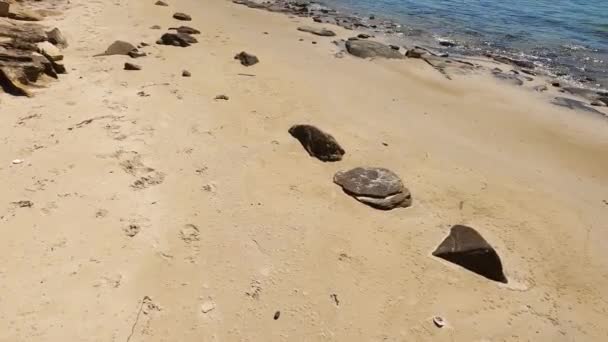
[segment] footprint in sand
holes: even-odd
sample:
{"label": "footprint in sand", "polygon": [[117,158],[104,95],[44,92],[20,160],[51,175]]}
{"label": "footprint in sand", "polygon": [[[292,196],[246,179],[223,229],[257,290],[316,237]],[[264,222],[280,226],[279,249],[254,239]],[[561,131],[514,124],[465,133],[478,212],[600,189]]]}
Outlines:
{"label": "footprint in sand", "polygon": [[145,189],[151,186],[161,184],[164,180],[165,174],[143,164],[141,157],[136,151],[118,151],[112,156],[120,161],[119,164],[122,170],[129,174],[139,178],[130,186],[135,190],[140,190]]}

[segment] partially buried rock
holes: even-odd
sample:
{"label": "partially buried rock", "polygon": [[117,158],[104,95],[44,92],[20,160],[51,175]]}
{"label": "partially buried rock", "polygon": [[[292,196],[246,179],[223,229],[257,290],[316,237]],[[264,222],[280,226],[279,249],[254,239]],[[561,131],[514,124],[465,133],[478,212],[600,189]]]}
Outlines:
{"label": "partially buried rock", "polygon": [[507,283],[508,281],[503,272],[503,268],[500,258],[492,246],[474,229],[466,226],[456,225],[451,228],[450,233],[432,254],[435,256],[456,264],[487,278],[498,282]]}
{"label": "partially buried rock", "polygon": [[183,70],[182,75],[184,77],[191,77],[191,73],[187,70]]}
{"label": "partially buried rock", "polygon": [[314,126],[308,125],[295,125],[290,128],[288,132],[301,143],[304,148],[309,154],[310,156],[326,162],[329,161],[339,161],[345,153],[344,149],[340,146],[333,136],[320,130]]}
{"label": "partially buried rock", "polygon": [[190,15],[184,13],[178,12],[174,14],[173,17],[174,18],[178,20],[187,21],[191,21],[192,19]]}
{"label": "partially buried rock", "polygon": [[235,55],[234,59],[236,59],[240,61],[242,65],[247,66],[251,66],[258,63],[259,59],[254,55],[248,53],[244,51],[243,51]]}
{"label": "partially buried rock", "polygon": [[227,100],[225,101],[229,100],[229,97],[225,95],[221,94],[222,95],[218,95],[213,99],[218,100]]}
{"label": "partially buried rock", "polygon": [[155,5],[160,6],[167,6],[169,5],[165,2],[160,0],[156,2]]}
{"label": "partially buried rock", "polygon": [[103,52],[94,56],[100,56],[121,55],[127,55],[132,51],[137,49],[133,44],[123,41],[118,40],[114,42]]}
{"label": "partially buried rock", "polygon": [[137,64],[129,63],[128,62],[124,64],[124,70],[129,70],[133,71],[140,70],[143,68]]}
{"label": "partially buried rock", "polygon": [[179,26],[181,27],[168,28],[171,30],[175,30],[179,33],[190,34],[188,35],[194,34],[198,34],[202,33],[198,30],[188,26]]}
{"label": "partially buried rock", "polygon": [[334,177],[334,182],[342,187],[345,193],[353,197],[359,201],[377,209],[388,210],[400,207],[409,207],[412,203],[412,198],[409,190],[405,188],[400,178],[393,172],[383,168],[360,167],[347,171],[341,171],[336,173]]}
{"label": "partially buried rock", "polygon": [[323,28],[319,28],[308,26],[301,26],[297,28],[299,31],[311,33],[320,36],[335,36],[336,34],[332,31],[328,29]]}
{"label": "partially buried rock", "polygon": [[377,57],[399,59],[404,57],[399,52],[393,49],[389,46],[378,42],[366,40],[348,40],[345,45],[348,52],[353,55],[362,58],[368,58]]}
{"label": "partially buried rock", "polygon": [[186,47],[198,42],[196,39],[188,34],[182,33],[164,33],[161,37],[157,42],[157,44],[175,46]]}

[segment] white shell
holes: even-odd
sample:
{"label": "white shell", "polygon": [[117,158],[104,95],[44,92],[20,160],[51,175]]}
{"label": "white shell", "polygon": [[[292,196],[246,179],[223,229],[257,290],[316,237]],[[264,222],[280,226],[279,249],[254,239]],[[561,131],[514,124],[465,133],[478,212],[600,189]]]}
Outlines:
{"label": "white shell", "polygon": [[12,164],[19,164],[23,163],[23,160],[19,159],[14,159],[13,161],[12,159]]}
{"label": "white shell", "polygon": [[439,316],[434,316],[433,319],[434,324],[438,327],[440,328],[444,327],[446,323],[445,322],[443,318]]}

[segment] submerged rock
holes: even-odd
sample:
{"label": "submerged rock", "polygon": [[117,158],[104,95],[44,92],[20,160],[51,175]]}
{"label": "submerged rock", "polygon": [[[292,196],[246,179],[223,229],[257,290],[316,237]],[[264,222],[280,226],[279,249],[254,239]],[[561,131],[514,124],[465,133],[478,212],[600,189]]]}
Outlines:
{"label": "submerged rock", "polygon": [[452,226],[450,233],[432,254],[435,256],[456,264],[487,278],[498,282],[507,283],[508,281],[503,272],[503,267],[500,258],[494,249],[477,231],[470,227],[460,225]]}
{"label": "submerged rock", "polygon": [[247,66],[251,66],[258,63],[259,59],[254,55],[243,51],[234,56],[236,57],[233,58],[239,60],[242,65]]}
{"label": "submerged rock", "polygon": [[370,58],[377,57],[399,59],[404,57],[399,52],[393,49],[389,46],[378,42],[366,40],[348,40],[345,45],[348,52],[353,55],[362,58]]}
{"label": "submerged rock", "polygon": [[327,36],[327,37],[337,35],[332,31],[328,29],[323,28],[319,28],[308,26],[301,26],[297,28],[297,30],[314,34],[320,36]]}
{"label": "submerged rock", "polygon": [[323,161],[339,161],[345,153],[344,149],[340,146],[333,136],[320,130],[317,127],[309,125],[295,125],[290,128],[288,132],[301,143],[304,148],[309,154],[311,156]]}
{"label": "submerged rock", "polygon": [[393,172],[383,168],[359,167],[351,170],[337,172],[334,177],[334,182],[342,187],[345,193],[353,197],[359,201],[377,209],[390,210],[399,207],[409,207],[412,203],[412,198],[409,190],[405,188],[400,178]]}

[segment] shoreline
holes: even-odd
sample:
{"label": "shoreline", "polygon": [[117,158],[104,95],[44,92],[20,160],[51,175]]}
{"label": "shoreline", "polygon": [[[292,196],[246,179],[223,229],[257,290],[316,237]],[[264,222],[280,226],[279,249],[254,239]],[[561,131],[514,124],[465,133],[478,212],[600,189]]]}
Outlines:
{"label": "shoreline", "polygon": [[336,25],[351,30],[356,30],[375,35],[384,40],[397,45],[403,45],[406,49],[415,45],[436,51],[441,54],[449,54],[464,58],[473,58],[482,57],[502,59],[511,59],[523,63],[534,65],[534,69],[541,75],[549,80],[558,81],[572,87],[578,87],[606,93],[608,89],[608,84],[594,84],[591,77],[583,73],[577,74],[563,72],[563,65],[547,65],[539,62],[542,58],[535,56],[526,59],[524,54],[497,49],[492,50],[481,46],[469,46],[469,41],[462,44],[446,38],[441,38],[430,32],[414,29],[417,35],[410,35],[402,31],[402,25],[396,21],[379,17],[373,14],[363,15],[355,11],[341,12],[324,3],[315,1],[277,0],[264,1],[258,0],[237,0],[233,2],[252,8],[305,17],[311,17],[317,23]]}
{"label": "shoreline", "polygon": [[[605,117],[549,104],[559,90],[531,91],[541,78],[514,87],[510,69],[499,63],[420,54],[424,58],[406,58],[384,45],[373,45],[394,58],[359,58],[343,49],[355,32],[305,18],[255,10],[223,0],[167,0],[168,6],[156,6],[154,1],[71,1],[63,15],[41,23],[57,26],[70,43],[62,52],[68,73],[30,98],[0,95],[1,178],[0,217],[4,251],[0,258],[0,341],[201,341],[307,341],[482,341],[557,340],[598,341],[608,334],[606,319],[608,290],[605,223],[608,216],[608,122]],[[384,167],[400,177],[411,205],[386,211],[367,206],[334,183],[337,173],[359,167]],[[457,224],[475,228],[500,257],[508,284],[491,280],[432,254]],[[340,144],[339,161],[325,162],[312,157],[290,131],[295,124],[313,124]],[[161,37],[182,25],[198,30],[181,46],[166,45]],[[117,39],[138,47],[138,58],[127,55],[102,55]],[[335,37],[315,35],[322,27],[334,31]],[[140,70],[125,70],[125,63],[136,64]],[[499,66],[504,79],[491,74]],[[254,64],[241,51],[257,56]]]}

